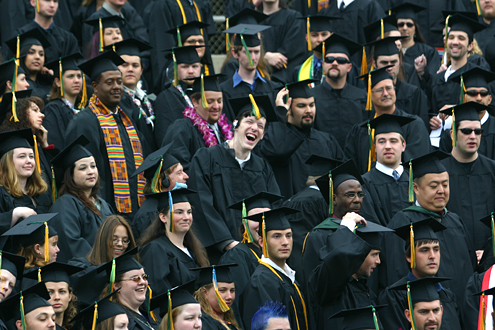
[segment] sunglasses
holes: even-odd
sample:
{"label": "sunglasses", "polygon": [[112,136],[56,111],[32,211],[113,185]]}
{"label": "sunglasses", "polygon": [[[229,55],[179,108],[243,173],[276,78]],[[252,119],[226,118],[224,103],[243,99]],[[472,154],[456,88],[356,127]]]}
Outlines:
{"label": "sunglasses", "polygon": [[143,276],[133,276],[132,278],[128,279],[123,279],[123,281],[131,281],[139,283],[141,280],[142,279],[143,281],[147,281],[149,277],[149,275],[145,274],[141,275]]}
{"label": "sunglasses", "polygon": [[349,60],[343,57],[338,57],[328,56],[330,57],[325,57],[325,63],[329,63],[330,64],[334,62],[335,61],[337,61],[338,64],[349,64],[350,62]]}
{"label": "sunglasses", "polygon": [[412,28],[414,25],[414,23],[408,22],[400,22],[396,24],[399,28],[404,27],[405,24],[408,28]]}
{"label": "sunglasses", "polygon": [[481,128],[474,129],[468,128],[460,128],[462,129],[458,129],[465,135],[470,135],[474,130],[475,135],[481,135],[483,131],[483,129]]}
{"label": "sunglasses", "polygon": [[476,97],[478,94],[483,97],[485,97],[489,95],[489,91],[487,90],[475,91],[477,90],[469,90],[465,92],[467,93],[466,94],[472,97]]}

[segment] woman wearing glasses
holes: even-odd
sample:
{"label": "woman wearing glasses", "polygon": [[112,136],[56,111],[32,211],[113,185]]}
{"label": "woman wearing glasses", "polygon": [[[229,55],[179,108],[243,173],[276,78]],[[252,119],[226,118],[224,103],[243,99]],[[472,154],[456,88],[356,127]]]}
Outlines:
{"label": "woman wearing glasses", "polygon": [[[150,275],[150,285],[156,294],[164,293],[168,290],[195,279],[197,274],[188,270],[192,268],[208,266],[209,262],[204,248],[191,229],[193,221],[192,214],[192,208],[186,196],[194,191],[186,189],[179,189],[171,192],[171,202],[169,196],[169,192],[148,195],[149,197],[158,199],[158,208],[159,214],[140,239],[139,245],[142,246],[140,253],[142,263]],[[172,211],[170,207],[170,201],[172,205]],[[173,219],[171,224],[171,215]]]}
{"label": "woman wearing glasses", "polygon": [[66,262],[73,257],[85,257],[91,250],[98,230],[104,219],[113,213],[108,203],[98,196],[99,184],[99,175],[95,160],[91,153],[83,146],[89,143],[86,137],[80,136],[57,155],[52,161],[56,168],[62,173],[58,181],[64,181],[60,191],[60,195],[49,211],[58,214],[51,224],[58,232],[64,233],[59,239],[60,252],[58,258],[59,262]]}

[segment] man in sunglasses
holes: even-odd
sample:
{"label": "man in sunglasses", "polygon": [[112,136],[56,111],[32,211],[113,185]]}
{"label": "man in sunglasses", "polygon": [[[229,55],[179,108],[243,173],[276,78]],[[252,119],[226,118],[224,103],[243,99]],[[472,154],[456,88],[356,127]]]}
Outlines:
{"label": "man in sunglasses", "polygon": [[448,209],[459,215],[467,229],[466,233],[474,244],[480,259],[485,242],[491,235],[491,230],[479,221],[495,209],[495,161],[488,158],[478,153],[483,130],[477,113],[485,109],[484,105],[474,102],[468,102],[442,111],[448,115],[452,115],[455,120],[451,134],[454,144],[450,157],[442,161],[450,175],[451,197],[447,205]]}
{"label": "man in sunglasses", "polygon": [[358,51],[362,49],[361,45],[356,43],[337,34],[333,34],[318,46],[314,48],[314,52],[324,53],[323,73],[325,77],[321,84],[314,88],[314,93],[318,115],[315,119],[315,129],[329,133],[335,137],[342,148],[344,148],[346,135],[353,125],[361,122],[365,119],[363,110],[366,103],[366,93],[361,89],[351,85],[347,80],[348,74],[352,69],[353,65],[350,61],[351,56]]}

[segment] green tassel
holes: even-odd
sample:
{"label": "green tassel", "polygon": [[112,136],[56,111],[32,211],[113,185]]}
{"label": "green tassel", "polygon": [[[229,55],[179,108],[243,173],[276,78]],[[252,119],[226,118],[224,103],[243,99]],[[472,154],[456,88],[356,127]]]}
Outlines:
{"label": "green tassel", "polygon": [[329,215],[332,215],[334,211],[333,191],[334,191],[333,185],[333,181],[331,172],[330,170],[328,175],[329,179]]}
{"label": "green tassel", "polygon": [[[110,277],[110,282],[108,294],[112,293],[113,291],[116,275],[116,265],[115,258],[113,258],[112,261],[112,265]],[[111,298],[110,299],[111,301]]]}
{"label": "green tassel", "polygon": [[373,316],[374,326],[375,326],[375,330],[380,330],[378,323],[377,317],[376,314],[376,310],[374,306],[372,304],[371,307]]}
{"label": "green tassel", "polygon": [[171,192],[169,190],[168,195],[169,193],[169,199],[170,217],[170,223],[169,228],[170,232],[174,232],[174,228],[173,209],[173,201]]}
{"label": "green tassel", "polygon": [[410,281],[408,281],[407,284],[407,292],[408,308],[410,312],[411,318],[411,326],[412,330],[417,330],[415,322],[413,306],[411,294],[410,289]]}
{"label": "green tassel", "polygon": [[254,66],[254,63],[252,59],[251,55],[245,42],[244,39],[243,35],[244,29],[243,29],[240,34],[241,42],[248,57],[248,62],[250,67]]}
{"label": "green tassel", "polygon": [[181,38],[181,35],[179,26],[177,26],[177,32],[178,46],[180,47],[184,46],[182,44]]}
{"label": "green tassel", "polygon": [[412,158],[409,162],[409,184],[408,193],[409,197],[408,201],[410,202],[414,202],[414,198],[413,179],[413,175]]}

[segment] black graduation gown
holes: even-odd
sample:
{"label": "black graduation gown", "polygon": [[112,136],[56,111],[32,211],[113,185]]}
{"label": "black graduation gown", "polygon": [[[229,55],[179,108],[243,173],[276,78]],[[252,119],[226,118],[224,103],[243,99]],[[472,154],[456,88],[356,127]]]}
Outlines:
{"label": "black graduation gown", "polygon": [[[475,269],[476,262],[476,258],[473,245],[469,237],[465,234],[467,230],[457,214],[450,212],[446,212],[441,215],[437,213],[426,210],[418,206],[412,206],[399,212],[393,217],[388,226],[390,228],[396,228],[408,224],[432,217],[443,224],[447,229],[436,233],[439,239],[441,250],[441,261],[439,269],[436,275],[439,277],[448,277],[453,279],[442,283],[442,285],[450,289],[454,292],[460,306],[464,299],[464,288],[469,278]],[[387,287],[406,275],[409,271],[404,255],[405,251],[405,241],[392,233],[384,233],[384,240],[383,249],[381,258],[382,262],[380,266],[380,279],[382,287]]]}
{"label": "black graduation gown", "polygon": [[45,116],[43,120],[43,125],[48,132],[48,144],[54,144],[57,149],[61,150],[65,147],[65,143],[64,139],[67,127],[70,121],[75,115],[74,111],[67,106],[61,99],[57,99],[51,101],[45,106],[44,111]]}
{"label": "black graduation gown", "polygon": [[[202,323],[202,328],[200,329],[209,330],[225,330],[227,326],[228,329],[235,330],[236,328],[232,325],[231,324],[226,322],[222,323],[209,315],[206,312],[202,311],[202,315],[201,319]],[[237,287],[236,289],[236,295],[237,293]]]}
{"label": "black graduation gown", "polygon": [[[419,117],[406,113],[400,109],[396,108],[393,114],[412,118],[415,120],[403,127],[406,143],[406,148],[402,155],[402,160],[409,160],[423,155],[429,152],[431,148],[429,136],[424,123]],[[353,159],[360,173],[364,173],[368,170],[369,140],[367,128],[361,127],[362,123],[360,124],[354,125],[347,135],[345,147],[344,151],[346,156]]]}
{"label": "black graduation gown", "polygon": [[[189,271],[189,269],[199,267],[196,263],[194,259],[190,257],[184,252],[172,243],[166,235],[163,235],[142,247],[139,252],[142,264],[147,274],[150,275],[149,284],[153,292],[153,296],[164,293],[168,290],[196,279],[199,273]],[[192,255],[192,251],[188,252]]]}
{"label": "black graduation gown", "polygon": [[482,155],[478,155],[478,157],[474,162],[467,164],[460,163],[452,156],[442,160],[449,174],[450,198],[447,205],[448,209],[459,215],[467,230],[466,235],[470,236],[476,250],[481,250],[489,237],[491,237],[491,230],[479,220],[488,215],[495,210],[495,161],[488,158]]}
{"label": "black graduation gown", "polygon": [[31,80],[26,74],[26,80],[29,84],[29,88],[28,89],[32,90],[31,96],[36,96],[42,99],[45,104],[47,103],[49,92],[50,94],[52,83],[52,77],[45,75],[38,74],[37,76],[37,80],[35,81]]}
{"label": "black graduation gown", "polygon": [[141,313],[137,313],[122,305],[121,305],[125,310],[129,320],[128,329],[131,330],[159,330],[159,322],[154,321],[145,311],[144,303],[139,309]]}
{"label": "black graduation gown", "polygon": [[350,231],[347,227],[340,226],[337,230],[327,238],[325,246],[320,249],[319,254],[322,261],[313,271],[309,279],[308,285],[311,301],[318,306],[315,312],[316,321],[317,325],[316,329],[342,329],[342,320],[329,320],[328,317],[340,311],[346,309],[351,309],[369,306],[371,304],[375,306],[376,296],[366,284],[366,279],[362,278],[356,279],[351,276],[356,273],[372,249],[370,245],[355,234]]}
{"label": "black graduation gown", "polygon": [[[62,57],[67,56],[74,53],[78,51],[78,47],[77,40],[71,33],[55,24],[54,24],[52,29],[47,30],[40,28],[41,32],[45,38],[49,41],[50,47],[45,48],[45,64],[56,60]],[[35,21],[32,21],[27,24],[15,32],[21,34],[39,26]]]}
{"label": "black graduation gown", "polygon": [[[234,155],[234,149],[230,149],[226,143],[224,144],[198,150],[192,161],[190,169],[190,178],[188,184],[198,192],[189,198],[190,202],[193,206],[193,212],[196,226],[196,232],[205,247],[210,248],[217,244],[233,240],[240,241],[238,229],[241,224],[241,212],[226,207],[248,196],[264,191],[276,194],[281,194],[273,172],[267,161],[252,153],[249,160],[245,162],[242,170]],[[221,251],[226,245],[217,247]]]}
{"label": "black graduation gown", "polygon": [[50,223],[57,231],[59,235],[58,245],[60,249],[57,257],[57,261],[65,263],[70,259],[74,257],[84,257],[89,253],[93,245],[98,229],[105,218],[113,214],[109,204],[99,197],[101,218],[90,210],[74,195],[67,193],[57,199],[50,209],[50,213],[59,213]]}
{"label": "black graduation gown", "polygon": [[[283,87],[280,84],[267,79],[264,82],[259,79],[256,80],[255,88],[254,92],[248,85],[242,82],[234,88],[233,84],[233,77],[231,77],[219,85],[223,93],[224,106],[223,107],[223,112],[229,120],[233,121],[236,117],[235,113],[227,100],[249,96],[248,95],[252,93],[254,97],[264,95],[268,96],[274,109],[276,106],[275,101],[278,90]],[[279,120],[284,121],[287,119],[284,111],[283,117],[277,113]]]}
{"label": "black graduation gown", "polygon": [[427,64],[426,68],[431,75],[435,75],[439,68],[441,64],[441,58],[438,52],[435,48],[423,43],[416,42],[412,47],[407,48],[406,52],[404,53],[402,58],[404,62],[414,65],[414,60],[421,55],[425,55],[427,60]]}
{"label": "black graduation gown", "polygon": [[[482,125],[483,132],[482,132],[480,145],[478,151],[478,153],[487,157],[495,161],[495,119],[490,115],[486,121]],[[445,130],[441,136],[439,149],[448,153],[451,153],[452,149],[452,140],[450,136],[450,130]]]}
{"label": "black graduation gown", "polygon": [[146,151],[151,152],[158,149],[155,140],[153,133],[152,127],[146,121],[146,117],[142,116],[140,110],[134,102],[131,96],[124,91],[122,99],[119,105],[132,120],[136,124],[135,128],[139,131],[144,138],[144,141],[141,141],[143,148],[147,148]]}
{"label": "black graduation gown", "polygon": [[288,219],[292,229],[293,239],[293,246],[291,254],[287,261],[288,264],[290,264],[292,269],[296,271],[296,278],[299,283],[304,283],[302,254],[304,241],[308,233],[315,227],[328,217],[328,205],[319,190],[308,186],[307,188],[299,192],[284,202],[283,206],[296,209],[302,212],[299,213],[288,215]]}
{"label": "black graduation gown", "polygon": [[319,154],[335,160],[343,160],[344,156],[342,150],[333,136],[315,129],[303,130],[289,123],[283,123],[275,122],[268,125],[264,137],[256,147],[256,152],[269,162],[273,169],[278,185],[283,196],[286,199],[305,189],[308,176],[309,176],[310,166],[304,163],[317,149]]}
{"label": "black graduation gown", "polygon": [[[95,158],[99,173],[100,179],[100,186],[99,195],[109,204],[111,208],[117,211],[115,201],[113,183],[108,156],[103,134],[98,120],[90,108],[84,108],[69,124],[66,131],[65,141],[70,141],[75,140],[79,135],[83,134],[88,138],[90,142],[86,147],[92,154]],[[115,120],[118,127],[122,142],[122,147],[124,151],[129,183],[130,194],[132,203],[132,212],[135,213],[139,208],[137,194],[137,177],[130,178],[136,169],[132,147],[127,132],[119,115],[114,115]],[[137,134],[142,142],[143,158],[147,157],[146,150],[146,143],[139,130],[135,127]]]}
{"label": "black graduation gown", "polygon": [[309,329],[305,320],[304,309],[305,302],[300,294],[299,283],[292,283],[291,279],[281,272],[272,267],[273,271],[264,264],[260,264],[256,269],[244,290],[240,298],[240,308],[243,319],[244,329],[250,329],[252,319],[261,304],[268,300],[271,301],[278,301],[282,303],[286,306],[291,327],[291,329],[298,330]]}
{"label": "black graduation gown", "polygon": [[83,54],[85,51],[86,45],[83,45],[83,26],[85,25],[84,21],[90,17],[96,10],[96,2],[93,2],[84,6],[80,5],[73,18],[72,26],[70,31],[76,38],[80,50]]}
{"label": "black graduation gown", "polygon": [[272,80],[280,82],[284,84],[290,82],[294,68],[304,62],[308,55],[305,45],[306,45],[305,37],[305,26],[302,20],[298,19],[302,15],[298,12],[291,9],[280,9],[261,22],[259,24],[271,26],[271,28],[264,31],[262,41],[265,52],[279,52],[288,58],[287,68],[279,69],[272,67]]}
{"label": "black graduation gown", "polygon": [[157,199],[153,198],[146,198],[138,211],[135,215],[131,224],[132,231],[135,239],[138,240],[145,231],[151,224],[158,214],[158,203]]}
{"label": "black graduation gown", "polygon": [[474,38],[476,39],[477,43],[483,54],[485,54],[486,47],[488,46],[491,40],[495,34],[495,24],[493,21],[489,24],[488,25],[481,19],[480,18],[480,23],[487,26],[487,28],[478,32],[474,34]]}
{"label": "black graduation gown", "polygon": [[[379,305],[385,304],[389,305],[379,310],[380,321],[385,329],[410,329],[410,324],[404,315],[404,310],[408,308],[407,294],[405,290],[394,290],[387,288],[380,293],[378,300]],[[463,328],[461,322],[461,311],[458,306],[455,295],[452,291],[443,287],[438,292],[443,309],[442,326],[445,329],[453,330],[470,329],[477,329],[475,328]],[[405,286],[408,280],[411,280],[406,276],[393,284],[393,286],[403,284]]]}
{"label": "black graduation gown", "polygon": [[[155,116],[155,125],[154,136],[157,143],[159,146],[163,141],[168,129],[176,120],[184,117],[183,112],[188,105],[188,103],[177,88],[172,85],[170,87],[162,91],[157,97],[154,108]],[[187,85],[181,82],[180,84],[186,94],[185,88]]]}
{"label": "black graduation gown", "polygon": [[380,224],[386,227],[396,213],[413,204],[414,203],[408,201],[409,177],[408,171],[405,168],[397,183],[394,178],[385,174],[373,167],[369,172],[365,173],[362,177],[369,194],[366,199],[370,198]]}
{"label": "black graduation gown", "polygon": [[[105,272],[97,273],[97,266],[93,265],[84,257],[77,257],[69,260],[68,264],[79,267],[84,268],[84,270],[73,275],[70,277],[71,286],[74,290],[74,294],[78,297],[79,302],[83,305],[93,304],[96,298],[102,294],[109,281],[109,278]],[[88,279],[92,280],[89,286],[88,284]]]}
{"label": "black graduation gown", "polygon": [[395,86],[396,90],[396,106],[401,109],[410,114],[415,115],[422,119],[425,124],[425,128],[429,129],[429,118],[428,114],[430,110],[428,102],[426,95],[423,90],[416,86],[405,82],[403,82],[398,78]]}
{"label": "black graduation gown", "polygon": [[315,128],[320,131],[329,133],[335,137],[342,149],[344,149],[347,132],[356,124],[360,123],[366,119],[364,111],[366,104],[367,95],[365,91],[347,83],[341,91],[336,91],[324,80],[320,85],[314,88],[314,92],[316,104]]}

